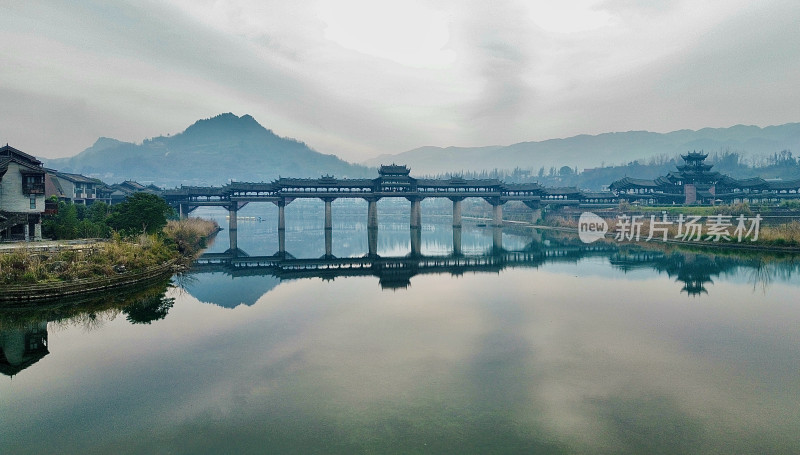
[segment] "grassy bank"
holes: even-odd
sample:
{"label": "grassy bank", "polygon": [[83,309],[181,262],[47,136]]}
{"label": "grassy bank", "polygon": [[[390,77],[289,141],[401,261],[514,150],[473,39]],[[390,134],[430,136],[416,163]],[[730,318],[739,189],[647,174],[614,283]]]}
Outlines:
{"label": "grassy bank", "polygon": [[110,240],[97,242],[83,248],[77,249],[72,248],[43,252],[22,247],[0,255],[0,285],[14,285],[67,282],[80,279],[110,277],[126,273],[136,273],[158,265],[177,260],[189,260],[205,246],[205,239],[219,230],[218,225],[212,221],[197,219],[189,219],[178,221],[170,221],[162,232],[148,235],[144,234],[125,238],[115,233]]}
{"label": "grassy bank", "polygon": [[[668,227],[663,225],[660,214],[654,214],[656,224],[653,225],[651,242],[663,241],[665,228],[668,241],[681,240],[698,244],[722,246],[736,246],[790,248],[796,248],[800,252],[800,222],[794,221],[788,223],[773,225],[760,224],[757,237],[754,232],[744,232],[741,241],[736,233],[737,223],[736,215],[730,218],[732,225],[726,228],[727,237],[710,235],[708,230],[703,229],[698,239],[696,234],[686,237],[692,237],[688,239],[679,238],[680,234],[686,234],[687,228],[683,226],[683,232],[678,232],[678,224],[675,220]],[[651,235],[651,220],[649,216],[645,216],[637,221],[639,226],[637,235],[631,231],[631,220],[627,220],[628,225],[624,227],[626,236],[624,240],[634,240],[645,241]],[[554,227],[561,227],[578,230],[578,220],[558,217],[554,217],[548,220],[547,225]],[[609,227],[608,235],[613,236],[620,232],[617,218],[604,218]],[[745,227],[749,229],[753,219],[749,217]]]}

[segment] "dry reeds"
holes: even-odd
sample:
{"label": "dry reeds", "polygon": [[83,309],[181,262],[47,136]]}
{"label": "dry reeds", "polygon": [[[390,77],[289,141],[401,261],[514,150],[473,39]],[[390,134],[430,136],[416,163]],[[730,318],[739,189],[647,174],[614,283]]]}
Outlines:
{"label": "dry reeds", "polygon": [[170,220],[164,228],[164,232],[167,238],[174,243],[178,251],[185,255],[192,255],[201,249],[205,247],[205,240],[220,229],[215,221],[196,218],[188,218],[178,221],[174,220]]}

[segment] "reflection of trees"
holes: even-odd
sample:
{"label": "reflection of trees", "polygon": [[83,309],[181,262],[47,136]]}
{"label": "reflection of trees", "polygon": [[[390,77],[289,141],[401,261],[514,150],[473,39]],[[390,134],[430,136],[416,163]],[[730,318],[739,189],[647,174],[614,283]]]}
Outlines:
{"label": "reflection of trees", "polygon": [[127,315],[126,319],[133,324],[149,324],[153,321],[164,319],[174,304],[174,298],[167,298],[162,294],[137,301],[123,308],[121,311]]}
{"label": "reflection of trees", "polygon": [[159,319],[164,319],[173,302],[162,301],[167,291],[171,287],[170,278],[163,278],[154,282],[103,294],[96,294],[51,302],[9,307],[0,309],[0,330],[15,327],[19,327],[44,321],[53,323],[54,328],[76,326],[91,330],[102,327],[105,322],[113,320],[128,307],[135,306],[130,312],[149,310],[152,316],[157,314]]}
{"label": "reflection of trees", "polygon": [[82,327],[85,332],[90,332],[102,328],[107,321],[112,321],[119,313],[119,309],[110,308],[110,309],[99,312],[94,311],[81,313],[68,319],[60,322],[65,322],[69,325],[78,326]]}
{"label": "reflection of trees", "polygon": [[767,262],[763,260],[758,260],[751,269],[748,276],[748,283],[752,284],[754,293],[759,287],[764,294],[778,273],[778,269],[774,263]]}
{"label": "reflection of trees", "polygon": [[165,318],[174,303],[174,299],[165,297],[166,291],[171,287],[169,278],[125,291],[106,294],[94,294],[90,298],[66,300],[23,307],[0,308],[0,373],[12,376],[29,367],[49,353],[48,344],[48,331],[72,327],[81,327],[85,332],[101,328],[106,322],[114,320],[121,312],[127,315],[126,319],[132,323],[148,323]]}

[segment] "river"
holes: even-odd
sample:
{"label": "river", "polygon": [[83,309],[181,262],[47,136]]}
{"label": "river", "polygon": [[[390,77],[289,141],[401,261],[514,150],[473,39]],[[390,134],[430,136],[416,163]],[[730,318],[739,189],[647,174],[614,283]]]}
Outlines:
{"label": "river", "polygon": [[[508,227],[499,232],[467,220],[456,241],[448,216],[436,217],[424,202],[419,254],[412,254],[407,205],[381,202],[376,256],[370,256],[365,206],[333,203],[332,256],[326,256],[321,202],[297,201],[286,208],[285,254],[279,254],[276,207],[256,204],[240,209],[235,253],[224,230],[207,250],[206,260],[190,272],[133,292],[44,308],[0,310],[0,453],[187,453],[615,453],[799,453],[800,442],[800,261],[793,256],[653,247],[628,247],[612,243],[587,245],[567,234]],[[195,215],[215,217],[227,227],[223,210],[201,209]]]}

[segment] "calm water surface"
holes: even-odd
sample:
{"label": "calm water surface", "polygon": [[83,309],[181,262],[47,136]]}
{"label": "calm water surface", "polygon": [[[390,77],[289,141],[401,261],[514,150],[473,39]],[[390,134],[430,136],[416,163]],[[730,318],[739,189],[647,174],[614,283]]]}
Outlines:
{"label": "calm water surface", "polygon": [[[368,251],[365,208],[334,204],[333,255],[340,260],[317,261],[326,252],[320,205],[295,203],[287,207],[286,249],[290,262],[243,267],[240,256],[269,257],[279,250],[274,207],[248,206],[240,212],[238,235],[239,258],[199,266],[195,271],[128,296],[117,295],[75,305],[34,311],[0,310],[0,453],[760,453],[799,453],[800,449],[800,280],[797,260],[791,257],[739,256],[660,249],[590,248],[564,235],[505,229],[500,250],[493,229],[464,225],[461,237],[463,258],[492,258],[459,262],[454,258],[451,219],[423,214],[421,258],[411,258],[407,208],[382,205],[377,255],[390,258],[367,269],[342,269],[343,258],[362,258]],[[223,253],[230,247],[224,230],[207,252]],[[224,212],[203,212],[226,224]],[[424,258],[440,257],[439,266]]]}

